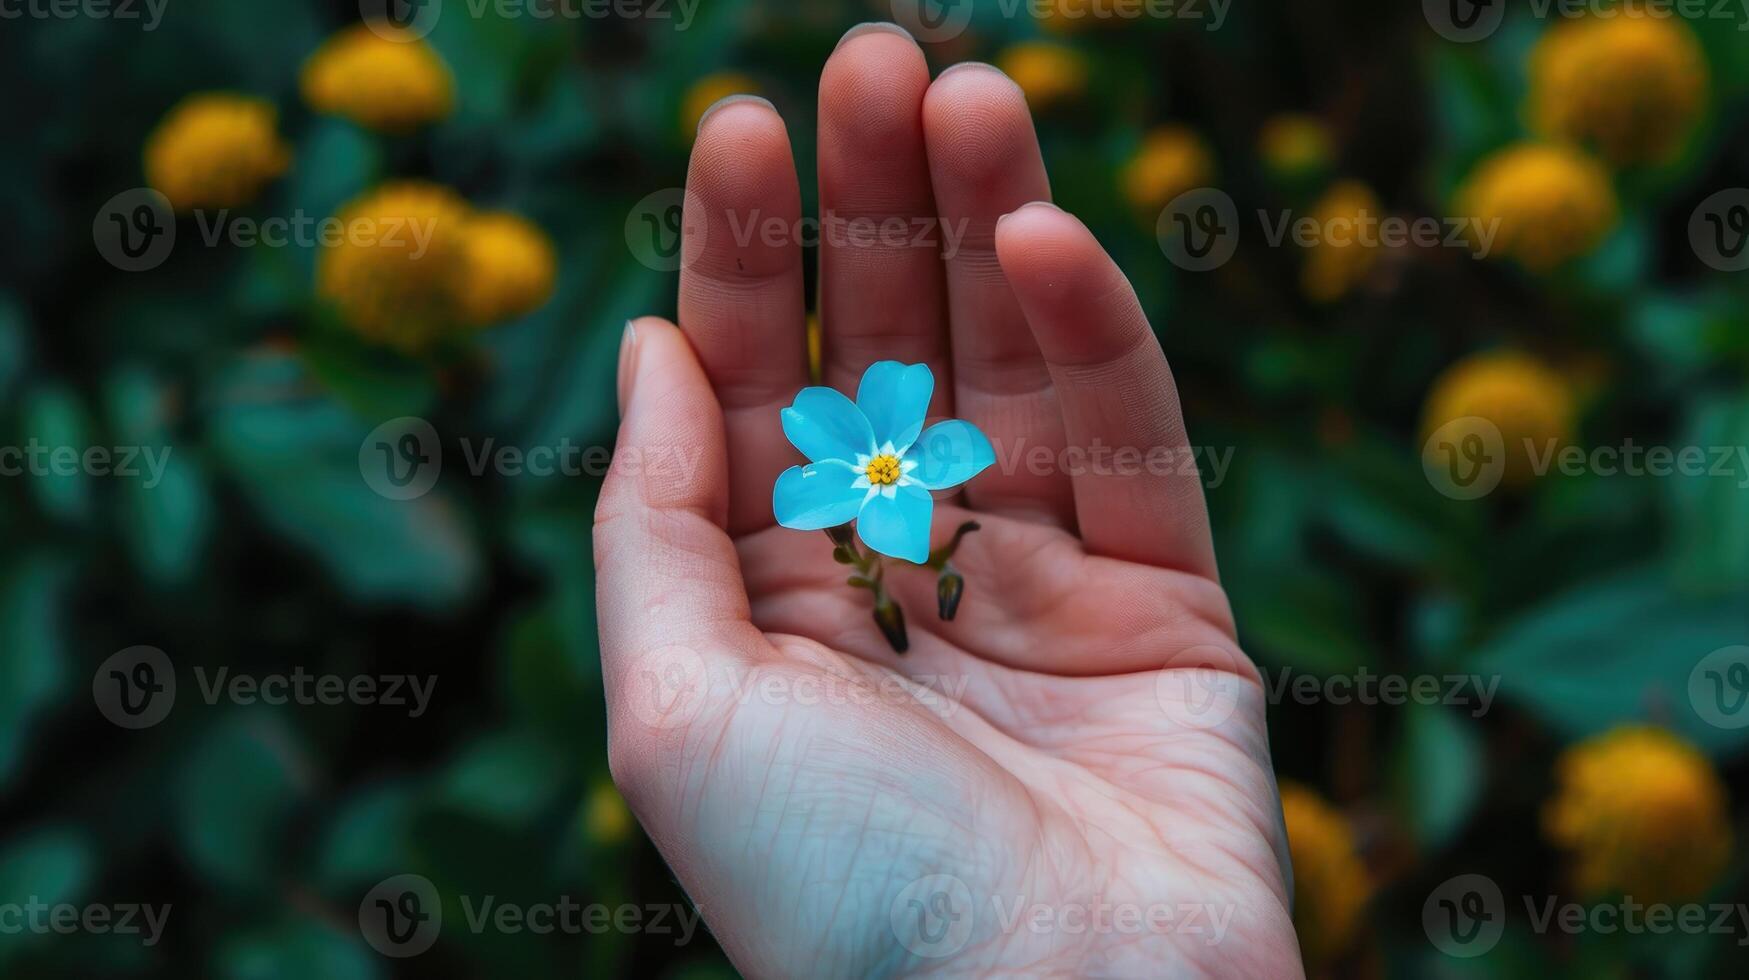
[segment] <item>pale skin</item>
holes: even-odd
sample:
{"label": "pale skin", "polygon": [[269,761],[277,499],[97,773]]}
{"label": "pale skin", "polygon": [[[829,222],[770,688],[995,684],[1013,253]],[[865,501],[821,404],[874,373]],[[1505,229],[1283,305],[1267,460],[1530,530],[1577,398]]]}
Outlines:
{"label": "pale skin", "polygon": [[692,157],[678,327],[655,317],[634,321],[621,353],[619,457],[649,464],[613,467],[598,505],[594,539],[611,768],[628,801],[736,967],[749,977],[974,976],[1301,976],[1287,857],[1257,670],[1241,650],[1218,576],[1200,480],[1182,472],[1064,472],[1064,448],[1188,446],[1174,381],[1159,343],[1125,277],[1078,219],[1056,208],[1022,92],[993,67],[966,63],[932,80],[923,52],[907,36],[877,27],[854,30],[825,64],[819,90],[820,207],[836,217],[952,222],[965,236],[945,258],[944,237],[822,242],[820,260],[825,383],[851,394],[870,361],[927,362],[937,379],[930,418],[966,418],[990,436],[999,461],[955,494],[937,494],[932,541],[941,544],[964,519],[980,521],[955,558],[968,583],[956,620],[937,618],[932,571],[891,566],[886,581],[907,612],[911,652],[896,656],[873,623],[868,592],[848,587],[824,534],[776,527],[770,499],[778,472],[804,460],[783,437],[778,413],[808,383],[802,255],[797,236],[738,235],[750,220],[800,221],[798,181],[784,120],[764,102],[732,99],[705,116]]}

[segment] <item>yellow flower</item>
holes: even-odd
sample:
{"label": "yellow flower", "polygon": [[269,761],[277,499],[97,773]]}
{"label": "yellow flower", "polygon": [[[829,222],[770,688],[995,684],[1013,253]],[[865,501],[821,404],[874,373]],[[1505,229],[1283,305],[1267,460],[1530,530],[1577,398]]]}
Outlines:
{"label": "yellow flower", "polygon": [[467,272],[468,246],[466,230],[470,215],[467,203],[449,189],[419,181],[388,184],[355,200],[341,209],[339,242],[328,243],[319,255],[316,272],[318,296],[333,302],[348,324],[369,340],[408,352],[420,351],[466,326],[455,297],[455,286]]}
{"label": "yellow flower", "polygon": [[[1423,440],[1450,422],[1473,417],[1491,423],[1499,432],[1505,454],[1503,481],[1521,486],[1534,474],[1532,446],[1537,460],[1559,449],[1571,440],[1574,410],[1573,395],[1566,380],[1535,357],[1517,351],[1493,351],[1473,355],[1450,366],[1435,382],[1426,403]],[[1427,451],[1433,453],[1439,450],[1429,443]]]}
{"label": "yellow flower", "polygon": [[1293,179],[1319,173],[1329,166],[1334,154],[1332,135],[1323,122],[1315,117],[1302,114],[1279,114],[1268,119],[1258,133],[1259,152],[1268,170],[1283,178]]}
{"label": "yellow flower", "polygon": [[1168,125],[1156,128],[1145,136],[1141,145],[1125,165],[1122,174],[1122,183],[1126,197],[1135,207],[1156,212],[1182,193],[1205,185],[1213,176],[1212,156],[1199,136],[1183,126]]}
{"label": "yellow flower", "polygon": [[448,116],[454,102],[454,82],[448,67],[424,40],[386,25],[359,24],[333,35],[303,64],[301,87],[306,102],[316,111],[346,117],[365,127],[386,132],[399,132]]}
{"label": "yellow flower", "polygon": [[1716,771],[1700,752],[1666,731],[1648,726],[1620,727],[1570,747],[1556,763],[1558,790],[1543,811],[1543,828],[1551,842],[1572,854],[1577,887],[1588,894],[1619,893],[1644,902],[1674,902],[1700,897],[1712,886],[1731,858],[1732,837],[1725,789]]}
{"label": "yellow flower", "polygon": [[624,800],[612,783],[603,781],[593,787],[585,803],[584,822],[587,835],[595,844],[610,845],[624,842],[630,835],[634,826],[634,820]]}
{"label": "yellow flower", "polygon": [[1592,144],[1609,161],[1618,165],[1664,161],[1678,152],[1699,123],[1707,93],[1709,69],[1694,33],[1680,19],[1624,9],[1607,16],[1586,17],[1559,23],[1542,36],[1531,56],[1529,106],[1532,124],[1545,135]]}
{"label": "yellow flower", "polygon": [[1618,205],[1607,173],[1597,161],[1572,148],[1553,144],[1523,143],[1504,148],[1481,162],[1458,190],[1454,207],[1458,215],[1470,219],[1472,236],[1479,241],[1492,232],[1491,255],[1514,258],[1529,270],[1543,272],[1595,249],[1615,223]]}
{"label": "yellow flower", "polygon": [[1302,287],[1308,298],[1316,302],[1330,302],[1341,298],[1365,278],[1374,265],[1378,254],[1379,223],[1383,217],[1381,204],[1369,187],[1359,181],[1347,180],[1335,184],[1314,206],[1312,217],[1321,231],[1316,244],[1308,251],[1302,273]]}
{"label": "yellow flower", "polygon": [[1074,99],[1084,91],[1087,81],[1087,67],[1083,56],[1073,48],[1058,43],[1033,41],[1015,44],[1002,51],[997,60],[997,67],[1017,83],[1034,110],[1043,110]]}
{"label": "yellow flower", "polygon": [[683,96],[680,124],[684,137],[689,140],[695,137],[703,116],[717,102],[732,95],[745,94],[757,94],[758,88],[754,80],[743,74],[732,72],[724,72],[705,76],[693,84]]}
{"label": "yellow flower", "polygon": [[290,152],[276,132],[276,110],[266,101],[221,93],[191,95],[172,109],[153,131],[145,144],[144,163],[147,182],[161,193],[178,209],[238,207],[252,201],[266,183],[284,172],[290,161]]}
{"label": "yellow flower", "polygon": [[499,211],[477,216],[465,225],[466,274],[458,283],[460,306],[464,317],[474,325],[486,325],[515,318],[538,309],[550,298],[555,280],[556,260],[552,243],[541,229],[519,216]]}
{"label": "yellow flower", "polygon": [[1372,888],[1347,819],[1312,790],[1292,783],[1283,783],[1280,788],[1293,872],[1294,898],[1294,920],[1304,959],[1311,964],[1326,963],[1345,952],[1358,935]]}

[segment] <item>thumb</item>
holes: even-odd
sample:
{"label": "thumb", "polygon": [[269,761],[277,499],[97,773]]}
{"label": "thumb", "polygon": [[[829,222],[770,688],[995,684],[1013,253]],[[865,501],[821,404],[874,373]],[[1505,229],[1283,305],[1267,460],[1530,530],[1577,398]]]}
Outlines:
{"label": "thumb", "polygon": [[[751,625],[748,600],[734,545],[725,530],[728,500],[727,461],[722,412],[690,343],[672,323],[654,317],[628,323],[620,358],[619,389],[623,418],[612,461],[597,505],[593,531],[598,613],[611,742],[638,742],[653,730],[676,728],[673,709],[697,707],[675,701],[693,693],[686,686],[697,670],[720,657],[752,654],[760,637]],[[643,690],[653,684],[676,689]]]}

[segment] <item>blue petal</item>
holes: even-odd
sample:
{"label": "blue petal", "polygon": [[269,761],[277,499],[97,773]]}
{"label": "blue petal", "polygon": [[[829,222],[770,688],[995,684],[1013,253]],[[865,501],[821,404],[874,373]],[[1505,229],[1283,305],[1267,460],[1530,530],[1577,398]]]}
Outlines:
{"label": "blue petal", "polygon": [[874,437],[868,420],[857,406],[841,393],[829,387],[807,387],[798,393],[791,407],[784,409],[781,414],[783,430],[789,441],[811,461],[839,460],[854,461],[858,454],[873,455]]}
{"label": "blue petal", "polygon": [[917,438],[923,427],[933,390],[933,376],[925,364],[907,365],[891,360],[875,362],[865,371],[858,389],[857,404],[871,424],[877,447],[891,441],[896,452],[902,454]]}
{"label": "blue petal", "polygon": [[773,491],[773,511],[778,523],[784,527],[799,530],[818,530],[845,524],[856,518],[868,490],[851,488],[859,475],[852,466],[834,461],[829,462],[790,467],[779,476]]}
{"label": "blue petal", "polygon": [[925,430],[905,458],[907,462],[914,461],[918,464],[909,475],[911,479],[932,490],[947,489],[968,481],[995,461],[995,455],[987,437],[972,424],[959,420],[949,420],[934,425]]}
{"label": "blue petal", "polygon": [[933,500],[927,491],[915,485],[898,486],[893,498],[877,494],[863,506],[857,520],[857,534],[869,547],[882,554],[920,564],[928,559]]}

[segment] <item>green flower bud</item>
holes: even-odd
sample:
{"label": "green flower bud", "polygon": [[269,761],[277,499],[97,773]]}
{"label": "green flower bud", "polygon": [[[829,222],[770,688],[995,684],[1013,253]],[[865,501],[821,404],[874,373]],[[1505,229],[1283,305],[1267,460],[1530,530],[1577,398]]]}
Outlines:
{"label": "green flower bud", "polygon": [[901,606],[882,594],[877,601],[874,611],[874,619],[895,652],[902,654],[908,650],[908,639]]}
{"label": "green flower bud", "polygon": [[963,575],[949,565],[939,576],[937,586],[938,611],[941,619],[945,621],[953,621],[964,592],[965,582]]}

